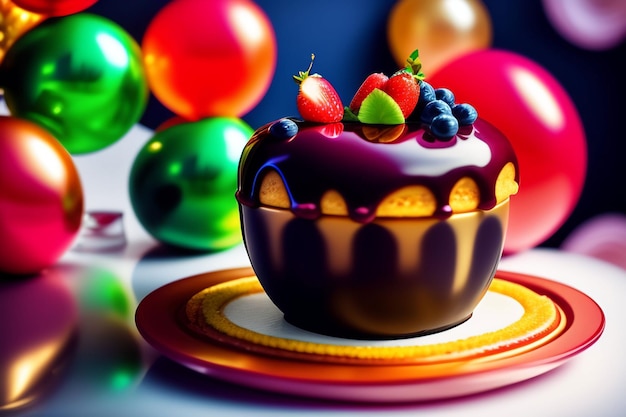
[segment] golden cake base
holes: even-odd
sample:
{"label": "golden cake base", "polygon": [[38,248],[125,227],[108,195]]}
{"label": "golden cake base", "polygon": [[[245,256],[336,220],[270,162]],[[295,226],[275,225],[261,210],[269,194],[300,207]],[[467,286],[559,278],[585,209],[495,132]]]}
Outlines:
{"label": "golden cake base", "polygon": [[[489,288],[489,293],[497,294],[518,303],[523,312],[519,318],[500,328],[446,341],[425,342],[422,336],[409,339],[402,339],[402,343],[371,341],[362,341],[347,343],[338,338],[319,335],[314,341],[298,339],[293,333],[287,336],[263,333],[232,321],[226,313],[227,306],[237,300],[243,303],[252,295],[265,295],[261,285],[255,276],[247,276],[209,286],[188,299],[185,310],[186,326],[197,334],[237,348],[266,355],[310,361],[320,361],[329,363],[380,364],[431,364],[462,361],[487,357],[491,360],[496,356],[510,356],[548,342],[559,335],[567,325],[565,315],[551,299],[519,284],[496,278]],[[269,299],[260,302],[272,303]]]}

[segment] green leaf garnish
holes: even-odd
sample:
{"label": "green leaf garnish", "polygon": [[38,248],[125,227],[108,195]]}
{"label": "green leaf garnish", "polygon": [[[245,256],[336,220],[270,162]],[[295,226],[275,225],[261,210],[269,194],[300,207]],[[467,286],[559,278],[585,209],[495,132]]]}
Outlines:
{"label": "green leaf garnish", "polygon": [[405,119],[399,106],[391,96],[379,89],[374,89],[363,101],[359,111],[358,118],[360,122],[368,124],[379,124],[392,125],[405,123]]}
{"label": "green leaf garnish", "polygon": [[294,75],[292,76],[295,82],[299,85],[308,77],[310,76],[310,72],[312,68],[313,62],[315,58],[315,54],[311,54],[311,61],[306,71],[300,71],[299,70],[298,75]]}
{"label": "green leaf garnish", "polygon": [[425,80],[425,75],[421,70],[422,66],[421,61],[419,58],[419,52],[416,48],[407,59],[406,71],[413,74],[416,79],[421,80]]}

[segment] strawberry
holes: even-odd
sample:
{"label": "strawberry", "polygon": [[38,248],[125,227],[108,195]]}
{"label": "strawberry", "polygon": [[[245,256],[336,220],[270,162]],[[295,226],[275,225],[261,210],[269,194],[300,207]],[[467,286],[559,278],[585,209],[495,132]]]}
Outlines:
{"label": "strawberry", "polygon": [[[420,81],[424,79],[424,75],[421,71],[421,62],[419,58],[419,54],[416,49],[408,58],[406,67],[396,72],[393,76],[389,77],[382,73],[374,73],[369,75],[361,85],[355,94],[346,112],[346,116],[351,115],[355,120],[360,120],[359,112],[364,100],[376,89],[380,90],[390,96],[399,107],[401,112],[405,119],[409,117],[416,107],[418,103],[420,94]],[[368,112],[368,117],[376,113]]]}
{"label": "strawberry", "polygon": [[414,75],[404,70],[402,70],[395,73],[384,86],[382,90],[394,99],[394,100],[400,107],[405,118],[407,118],[413,111],[418,103],[420,92],[419,82],[415,79]]}
{"label": "strawberry", "polygon": [[298,110],[303,119],[307,121],[321,123],[332,123],[341,121],[343,117],[344,111],[343,105],[338,94],[330,82],[318,74],[309,74],[315,57],[312,53],[311,59],[311,63],[306,71],[299,71],[298,75],[292,76],[299,86],[299,92],[296,101]]}
{"label": "strawberry", "polygon": [[421,70],[422,65],[419,56],[419,50],[414,50],[408,58],[406,67],[396,72],[389,80],[382,90],[387,93],[397,102],[401,109],[405,119],[411,114],[417,105],[420,94],[420,83],[425,77]]}
{"label": "strawberry", "polygon": [[363,101],[373,90],[377,88],[382,90],[384,86],[387,82],[389,78],[385,74],[381,73],[374,73],[369,75],[361,85],[355,94],[348,108],[355,114],[357,114],[360,108]]}

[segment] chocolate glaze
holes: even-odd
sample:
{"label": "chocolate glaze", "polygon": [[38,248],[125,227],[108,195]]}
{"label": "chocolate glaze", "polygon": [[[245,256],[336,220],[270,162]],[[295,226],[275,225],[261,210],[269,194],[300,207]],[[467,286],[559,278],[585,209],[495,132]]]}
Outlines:
{"label": "chocolate glaze", "polygon": [[488,210],[496,205],[495,184],[499,173],[507,162],[512,162],[516,169],[516,181],[519,182],[517,160],[509,142],[496,128],[480,118],[471,126],[464,126],[454,138],[444,141],[436,139],[418,123],[390,126],[376,126],[357,123],[338,123],[330,125],[313,124],[297,121],[298,132],[294,137],[285,139],[275,137],[268,132],[273,122],[258,129],[245,147],[240,163],[237,199],[241,204],[251,207],[259,207],[258,190],[266,170],[273,169],[282,177],[291,200],[291,210],[298,217],[313,219],[321,215],[319,205],[322,195],[329,190],[337,190],[346,201],[350,217],[355,221],[366,223],[374,219],[377,205],[390,193],[407,185],[425,185],[434,193],[437,203],[436,218],[448,218],[452,213],[448,203],[450,192],[457,181],[463,177],[471,177],[479,187],[480,197],[479,209]]}

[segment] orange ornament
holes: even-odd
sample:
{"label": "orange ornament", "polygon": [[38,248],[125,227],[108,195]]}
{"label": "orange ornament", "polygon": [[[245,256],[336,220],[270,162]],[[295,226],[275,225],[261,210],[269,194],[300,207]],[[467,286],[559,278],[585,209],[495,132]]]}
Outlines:
{"label": "orange ornament", "polygon": [[388,18],[387,27],[388,42],[392,55],[398,64],[403,67],[406,63],[406,59],[415,49],[419,49],[421,59],[424,65],[424,69],[427,77],[432,75],[439,69],[456,58],[466,53],[490,47],[492,39],[492,31],[491,20],[486,8],[480,0],[400,0],[393,8]]}
{"label": "orange ornament", "polygon": [[0,63],[6,52],[20,36],[35,26],[40,22],[45,19],[45,15],[23,9],[10,0],[0,0]]}
{"label": "orange ornament", "polygon": [[261,99],[269,87],[275,69],[277,49],[273,28],[264,12],[250,0],[178,0],[168,3],[150,22],[143,39],[142,47],[149,84],[156,98],[174,113],[190,120],[196,120],[204,117],[221,116],[239,117],[251,110]]}

